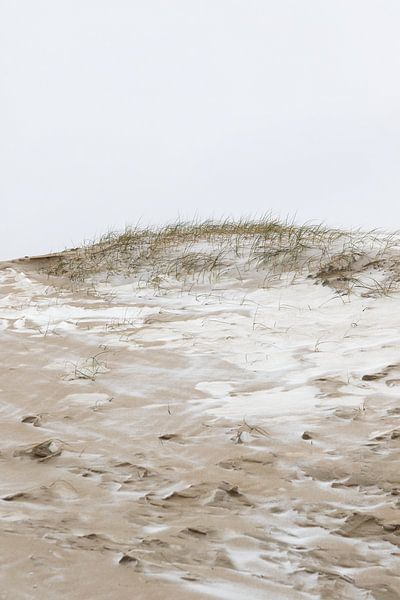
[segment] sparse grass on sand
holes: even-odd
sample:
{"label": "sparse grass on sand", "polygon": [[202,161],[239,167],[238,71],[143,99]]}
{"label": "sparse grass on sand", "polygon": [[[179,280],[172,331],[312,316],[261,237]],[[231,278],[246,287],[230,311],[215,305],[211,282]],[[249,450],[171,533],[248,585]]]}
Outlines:
{"label": "sparse grass on sand", "polygon": [[288,221],[284,222],[266,217],[258,220],[239,220],[179,222],[158,228],[127,227],[124,232],[110,232],[99,239],[85,244],[79,248],[48,257],[42,269],[50,275],[66,277],[76,282],[83,282],[100,273],[110,277],[120,275],[137,278],[140,282],[157,288],[165,282],[173,280],[192,285],[207,281],[215,281],[225,278],[247,279],[251,273],[258,273],[260,285],[265,286],[285,274],[294,277],[307,275],[346,294],[361,287],[364,294],[389,294],[396,290],[400,277],[400,234],[375,230],[367,232],[330,229],[320,224],[297,225]]}

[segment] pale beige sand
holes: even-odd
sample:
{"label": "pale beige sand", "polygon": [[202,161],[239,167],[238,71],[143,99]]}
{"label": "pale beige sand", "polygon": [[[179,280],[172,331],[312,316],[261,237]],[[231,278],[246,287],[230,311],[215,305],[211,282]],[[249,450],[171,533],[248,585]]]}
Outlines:
{"label": "pale beige sand", "polygon": [[29,263],[20,262],[0,268],[0,453],[0,545],[1,599],[187,599],[206,598],[245,599],[361,599],[392,600],[400,598],[400,298],[356,296],[345,302],[330,290],[306,279],[262,290],[235,281],[208,292],[157,294],[137,290],[128,282],[98,285],[94,292],[59,287],[35,271]]}

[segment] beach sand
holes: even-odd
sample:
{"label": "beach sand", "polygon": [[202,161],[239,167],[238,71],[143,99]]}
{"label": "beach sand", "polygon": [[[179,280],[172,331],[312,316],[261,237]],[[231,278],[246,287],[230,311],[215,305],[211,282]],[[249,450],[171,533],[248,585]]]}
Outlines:
{"label": "beach sand", "polygon": [[258,287],[250,277],[200,285],[194,290],[171,285],[157,291],[127,278],[95,278],[91,286],[78,286],[39,272],[35,260],[3,264],[0,273],[0,528],[0,600],[109,598],[124,599],[281,599],[394,600],[400,597],[400,295],[342,294],[306,276],[283,277],[266,287]]}

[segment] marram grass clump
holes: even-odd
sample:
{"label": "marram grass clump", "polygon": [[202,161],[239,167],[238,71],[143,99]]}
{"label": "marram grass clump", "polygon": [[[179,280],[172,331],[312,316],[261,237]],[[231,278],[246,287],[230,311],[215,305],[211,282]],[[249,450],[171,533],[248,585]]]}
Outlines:
{"label": "marram grass clump", "polygon": [[109,279],[117,275],[133,278],[142,284],[157,287],[172,281],[192,285],[232,278],[242,281],[257,275],[260,286],[268,286],[271,281],[286,275],[294,279],[299,276],[309,276],[343,294],[361,287],[364,294],[389,294],[397,288],[400,277],[400,235],[375,231],[365,232],[330,229],[321,225],[298,225],[267,218],[257,220],[180,222],[157,228],[128,227],[122,232],[110,232],[95,241],[85,244],[80,248],[50,257],[43,268],[49,275],[66,277],[75,282],[86,282],[101,274]]}

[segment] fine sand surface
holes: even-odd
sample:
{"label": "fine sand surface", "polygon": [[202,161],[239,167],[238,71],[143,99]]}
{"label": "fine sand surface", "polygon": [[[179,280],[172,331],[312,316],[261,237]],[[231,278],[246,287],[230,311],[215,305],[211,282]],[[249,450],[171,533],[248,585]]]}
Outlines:
{"label": "fine sand surface", "polygon": [[202,599],[280,599],[395,600],[400,596],[400,296],[357,292],[345,295],[306,276],[282,277],[263,288],[249,276],[185,289],[175,285],[157,291],[119,276],[107,281],[98,274],[90,286],[77,286],[39,272],[34,261],[17,261],[0,267],[0,527],[0,599]]}

